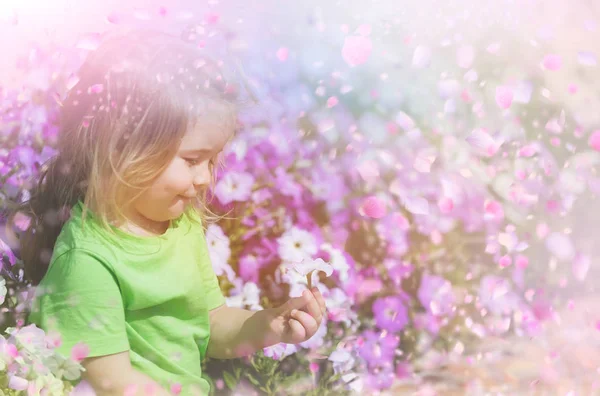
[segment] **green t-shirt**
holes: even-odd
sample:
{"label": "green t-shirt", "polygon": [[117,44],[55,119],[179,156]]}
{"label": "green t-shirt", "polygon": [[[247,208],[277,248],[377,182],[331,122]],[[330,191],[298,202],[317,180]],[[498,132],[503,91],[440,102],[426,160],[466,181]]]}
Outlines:
{"label": "green t-shirt", "polygon": [[171,384],[178,383],[183,386],[182,394],[197,394],[191,389],[197,389],[203,394],[209,394],[210,384],[202,375],[201,362],[205,357],[210,335],[208,311],[226,303],[212,267],[202,226],[192,222],[186,213],[173,221],[165,234],[155,237],[137,237],[115,228],[116,237],[102,229],[91,211],[87,210],[84,230],[81,219],[83,204],[80,200],[71,210],[71,216],[62,229],[55,245],[48,271],[38,287],[28,323],[33,323],[51,335],[60,335],[63,343],[56,350],[68,357],[74,344],[85,343],[89,349],[88,358],[128,351],[132,366],[160,383],[169,391]]}

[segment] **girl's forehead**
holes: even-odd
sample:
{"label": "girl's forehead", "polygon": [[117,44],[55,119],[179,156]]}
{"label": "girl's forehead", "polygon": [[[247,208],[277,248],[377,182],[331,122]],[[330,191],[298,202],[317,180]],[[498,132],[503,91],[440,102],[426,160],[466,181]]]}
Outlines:
{"label": "girl's forehead", "polygon": [[181,148],[184,150],[208,150],[213,151],[222,149],[229,141],[233,136],[233,128],[209,122],[198,122],[194,126],[189,128],[183,138],[181,144]]}

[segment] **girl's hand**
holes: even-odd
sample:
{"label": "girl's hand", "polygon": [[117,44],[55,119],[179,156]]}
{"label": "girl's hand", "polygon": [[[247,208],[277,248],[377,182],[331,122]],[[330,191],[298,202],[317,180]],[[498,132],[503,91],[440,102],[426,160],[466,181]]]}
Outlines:
{"label": "girl's hand", "polygon": [[292,344],[297,344],[305,341],[309,339],[316,333],[320,326],[323,318],[326,314],[326,304],[320,292],[317,287],[313,287],[312,290],[305,290],[301,296],[289,299],[288,301],[279,307],[273,309],[269,318],[270,339],[276,343],[281,342]]}

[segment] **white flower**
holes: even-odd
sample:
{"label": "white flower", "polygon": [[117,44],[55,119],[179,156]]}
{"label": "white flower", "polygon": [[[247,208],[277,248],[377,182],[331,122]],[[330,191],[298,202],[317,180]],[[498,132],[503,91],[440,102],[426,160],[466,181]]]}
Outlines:
{"label": "white flower", "polygon": [[28,387],[28,381],[24,378],[23,378],[16,376],[11,376],[9,379],[8,387],[11,389],[22,391],[27,389]]}
{"label": "white flower", "polygon": [[64,394],[64,384],[62,380],[55,378],[52,374],[42,376],[38,377],[35,382],[36,386],[36,389],[44,390],[48,393],[43,393],[50,396],[60,396]]}
{"label": "white flower", "polygon": [[329,243],[326,243],[321,246],[322,249],[330,254],[330,259],[329,263],[338,274],[339,274],[339,278],[343,285],[345,284],[349,278],[348,273],[349,269],[349,265],[344,255],[339,249],[335,248]]}
{"label": "white flower", "polygon": [[325,263],[323,259],[318,258],[315,260],[304,260],[300,263],[294,264],[293,269],[301,275],[306,276],[308,283],[308,287],[311,288],[312,284],[318,282],[318,271],[324,272],[326,276],[330,276],[333,272],[333,268],[330,264]]}
{"label": "white flower", "polygon": [[324,339],[327,334],[327,320],[323,319],[316,333],[309,339],[299,344],[301,346],[308,349],[315,350],[323,345],[325,341]]}
{"label": "white flower", "polygon": [[229,238],[227,237],[219,226],[215,224],[211,224],[207,229],[206,234],[206,241],[213,269],[218,276],[222,275],[225,273],[230,280],[236,279],[235,273],[228,263],[228,261],[231,255],[230,244]]}
{"label": "white flower", "polygon": [[19,329],[12,329],[9,342],[14,343],[19,349],[23,349],[30,353],[38,355],[44,351],[46,356],[51,352],[46,345],[46,339],[44,331],[38,328],[35,324],[32,324]]}
{"label": "white flower", "polygon": [[230,203],[233,201],[245,201],[249,199],[254,181],[253,176],[245,172],[228,172],[217,184],[215,187],[215,194],[221,203],[225,205]]}
{"label": "white flower", "polygon": [[355,360],[351,353],[346,350],[342,348],[337,349],[331,353],[328,359],[333,362],[334,373],[338,374],[347,372],[353,368],[355,363]]}
{"label": "white flower", "polygon": [[54,376],[59,379],[63,378],[70,381],[73,381],[77,379],[81,376],[82,367],[79,363],[72,360],[66,358],[59,354],[55,354],[46,363],[46,365],[51,371]]}
{"label": "white flower", "polygon": [[0,276],[0,305],[4,303],[7,291],[6,284],[6,282],[4,278]]}
{"label": "white flower", "polygon": [[306,258],[311,259],[313,255],[317,253],[317,245],[315,237],[309,232],[295,227],[293,227],[287,231],[277,240],[278,244],[278,252],[283,261],[290,262],[300,262]]}
{"label": "white flower", "polygon": [[228,307],[230,306],[244,309],[248,305],[250,310],[261,310],[265,309],[260,305],[260,291],[256,284],[252,282],[248,282],[243,285],[241,292],[239,287],[233,289],[236,294],[232,296],[226,298]]}
{"label": "white flower", "polygon": [[295,344],[279,343],[266,348],[263,348],[263,352],[265,356],[270,357],[275,360],[281,360],[286,357],[298,351],[298,348]]}

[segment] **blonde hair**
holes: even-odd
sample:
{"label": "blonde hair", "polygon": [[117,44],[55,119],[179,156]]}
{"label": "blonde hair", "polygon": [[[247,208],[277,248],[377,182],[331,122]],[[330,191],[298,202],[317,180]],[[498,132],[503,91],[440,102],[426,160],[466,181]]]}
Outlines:
{"label": "blonde hair", "polygon": [[[125,221],[126,217],[120,208],[128,205],[148,189],[152,181],[162,173],[176,154],[181,140],[188,129],[205,117],[217,118],[223,128],[236,129],[239,100],[239,86],[226,81],[221,70],[222,63],[210,59],[199,49],[175,36],[150,30],[137,30],[107,38],[87,58],[79,70],[77,83],[70,90],[60,109],[60,126],[58,142],[58,155],[43,165],[39,180],[32,190],[30,199],[17,206],[9,221],[19,212],[29,217],[32,222],[19,238],[26,277],[37,286],[47,271],[53,248],[71,207],[82,199],[85,208],[89,208],[106,231],[113,232],[110,219]],[[216,222],[219,218],[206,207],[206,189],[191,207],[203,222]],[[185,213],[193,222],[195,216]]]}

